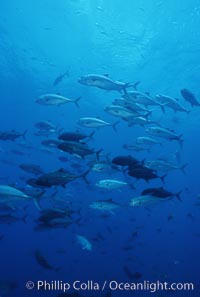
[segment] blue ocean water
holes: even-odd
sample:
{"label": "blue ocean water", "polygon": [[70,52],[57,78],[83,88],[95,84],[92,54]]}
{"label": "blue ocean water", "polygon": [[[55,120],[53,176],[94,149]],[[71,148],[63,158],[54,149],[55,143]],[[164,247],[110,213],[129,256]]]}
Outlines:
{"label": "blue ocean water", "polygon": [[[20,164],[35,164],[41,167],[46,174],[63,168],[78,176],[90,169],[86,181],[80,177],[63,187],[58,186],[44,189],[45,193],[39,202],[42,209],[67,209],[72,212],[72,221],[68,226],[60,227],[53,225],[44,231],[38,228],[41,212],[32,201],[21,200],[11,205],[17,222],[11,222],[0,214],[0,296],[135,296],[199,296],[200,266],[199,253],[200,244],[199,219],[199,114],[200,110],[198,106],[193,106],[180,95],[180,89],[189,89],[200,103],[199,76],[200,32],[200,3],[196,0],[187,1],[173,0],[137,0],[45,0],[41,1],[9,0],[0,3],[0,60],[1,66],[0,73],[1,101],[0,134],[13,130],[25,135],[13,141],[0,139],[0,184],[22,189],[30,189],[26,182],[35,176],[19,168]],[[102,150],[99,158],[111,164],[112,158],[131,155],[142,163],[161,158],[180,166],[186,164],[185,173],[180,170],[168,171],[164,183],[159,178],[148,181],[141,179],[137,180],[121,170],[98,173],[92,170],[92,164],[99,162],[94,154],[81,158],[54,148],[47,148],[40,142],[50,139],[58,140],[58,135],[65,131],[78,131],[88,135],[95,130],[94,138],[86,141],[87,145],[95,151]],[[157,106],[153,106],[149,121],[156,122],[146,126],[128,124],[124,119],[110,115],[104,109],[125,93],[134,90],[133,86],[120,92],[106,90],[81,84],[77,81],[82,75],[92,74],[105,75],[109,79],[131,84],[140,81],[136,90],[154,98],[156,94],[164,94],[176,98],[190,113],[175,111],[165,106],[163,111]],[[148,151],[128,151],[122,147],[126,144],[134,144],[137,137],[148,136],[145,130],[149,126],[155,126],[170,129],[183,138],[183,147],[178,141],[155,138],[163,145],[152,145]],[[113,289],[108,286],[113,280],[119,283],[132,283],[143,282],[194,283],[194,290],[159,290],[155,292]],[[151,205],[130,206],[131,198],[140,196],[144,189],[162,187],[175,194],[181,191],[181,201],[175,197]],[[57,94],[74,99],[80,97],[79,108],[72,102],[58,106],[40,105],[36,101],[43,94]],[[119,120],[115,130],[110,126],[94,129],[82,127],[77,123],[81,117],[94,117],[112,124]],[[65,282],[71,284],[71,290],[65,293],[61,290],[36,289],[37,280],[50,282],[55,281]],[[128,186],[112,190],[100,189],[95,183],[106,179],[118,180],[128,183]],[[91,202],[111,199],[120,206],[113,210],[103,211],[90,208]],[[49,135],[37,135],[38,130],[34,124],[47,120],[55,125],[56,131]],[[86,283],[90,280],[101,285],[99,291],[89,287],[85,290],[77,290],[72,286],[75,281]],[[77,238],[79,234],[92,245],[90,249],[84,249]],[[33,281],[36,287],[31,290],[26,289],[26,281]],[[55,79],[66,72],[65,76],[56,84]],[[101,292],[102,284],[107,281],[106,289]],[[158,170],[158,176],[165,175]],[[58,157],[66,157],[65,162]]]}

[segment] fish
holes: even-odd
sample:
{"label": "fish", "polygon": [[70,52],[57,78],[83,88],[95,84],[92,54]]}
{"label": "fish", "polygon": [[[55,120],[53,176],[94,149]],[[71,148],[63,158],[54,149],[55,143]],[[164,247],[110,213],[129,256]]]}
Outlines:
{"label": "fish", "polygon": [[141,104],[136,103],[132,101],[125,100],[124,98],[119,98],[121,99],[116,99],[111,103],[114,105],[122,106],[128,109],[133,112],[137,113],[138,112],[144,112],[148,113],[151,112],[151,111]]}
{"label": "fish", "polygon": [[157,187],[159,188],[149,188],[142,191],[141,195],[143,196],[147,195],[151,195],[155,197],[162,198],[169,198],[174,196],[178,198],[180,201],[181,199],[180,200],[180,195],[182,192],[183,191],[179,191],[179,192],[175,194],[170,192],[166,190],[162,187]]}
{"label": "fish", "polygon": [[24,223],[26,223],[26,216],[25,216],[22,218],[15,216],[11,214],[4,214],[2,215],[1,213],[0,218],[0,223],[3,224],[10,224],[15,223],[21,220],[23,220]]}
{"label": "fish", "polygon": [[119,117],[123,119],[131,119],[139,115],[137,114],[139,113],[135,113],[124,107],[116,105],[111,105],[106,107],[105,106],[104,111],[112,115]]}
{"label": "fish", "polygon": [[41,198],[45,193],[45,190],[36,188],[30,186],[26,186],[26,187],[19,189],[24,193],[31,197],[36,198],[37,200]]}
{"label": "fish", "polygon": [[56,127],[52,122],[48,121],[40,121],[42,122],[37,122],[35,125],[36,128],[43,131],[43,130],[45,131],[52,132],[56,132],[57,128]]}
{"label": "fish", "polygon": [[128,121],[129,128],[130,127],[134,125],[139,125],[143,126],[151,124],[158,124],[157,122],[153,121],[150,120],[143,116],[135,116],[137,117],[130,118]]}
{"label": "fish", "polygon": [[96,87],[104,90],[113,91],[117,91],[121,92],[122,91],[126,92],[126,89],[130,87],[134,87],[135,85],[136,84],[124,83],[119,81],[115,81],[109,78],[108,75],[89,74],[83,76],[79,79],[78,80],[79,83],[84,85]]}
{"label": "fish", "polygon": [[108,161],[103,161],[105,162],[101,161],[103,162],[99,162],[92,164],[91,169],[92,171],[100,173],[111,173],[116,171],[117,170],[118,170],[117,166],[116,166]]}
{"label": "fish", "polygon": [[101,153],[102,149],[101,149],[97,151],[90,149],[88,145],[84,143],[73,141],[65,141],[59,144],[58,144],[57,148],[61,150],[70,154],[72,154],[80,156],[82,158],[84,158],[89,155],[96,154],[97,159],[99,159],[99,154]]}
{"label": "fish", "polygon": [[131,100],[130,101],[135,103],[144,105],[145,107],[152,106],[159,106],[163,112],[165,112],[164,108],[166,104],[162,104],[155,99],[150,96],[149,95],[149,94],[144,93],[137,91],[129,91],[131,92],[127,92],[121,96],[127,100]]}
{"label": "fish", "polygon": [[188,110],[178,102],[178,100],[172,97],[160,94],[158,94],[157,93],[156,98],[160,103],[164,103],[166,108],[167,107],[168,107],[174,110],[175,111],[177,111],[189,113],[192,111],[190,110]]}
{"label": "fish", "polygon": [[95,134],[95,131],[92,132],[88,135],[82,134],[84,133],[76,132],[63,132],[63,133],[59,135],[58,139],[66,141],[72,141],[79,142],[84,139],[86,138],[93,139],[93,135]]}
{"label": "fish", "polygon": [[88,239],[84,236],[80,235],[76,235],[77,240],[80,245],[81,245],[83,250],[86,250],[91,251],[92,249],[92,245]]}
{"label": "fish", "polygon": [[50,148],[55,148],[53,147],[57,148],[57,147],[61,142],[55,139],[47,139],[49,140],[44,140],[40,143],[43,145]]}
{"label": "fish", "polygon": [[34,202],[36,207],[40,210],[40,207],[35,198],[36,197],[32,197],[17,189],[13,187],[6,185],[0,185],[0,205],[3,204],[9,206],[10,206],[13,208],[15,203],[21,201],[29,201],[32,199]]}
{"label": "fish", "polygon": [[35,164],[27,163],[23,163],[18,166],[24,171],[28,173],[30,173],[36,175],[40,175],[44,173],[40,166]]}
{"label": "fish", "polygon": [[96,183],[96,186],[109,190],[121,188],[121,187],[126,186],[129,184],[127,183],[119,180],[115,180],[105,179],[106,180],[101,180]]}
{"label": "fish", "polygon": [[120,207],[120,204],[119,204],[115,202],[111,199],[106,199],[108,200],[101,200],[93,201],[89,206],[90,208],[98,210],[107,211],[111,211]]}
{"label": "fish", "polygon": [[130,155],[126,156],[120,155],[122,156],[118,156],[112,159],[112,163],[119,166],[127,166],[138,165],[141,163],[136,159],[134,158]]}
{"label": "fish", "polygon": [[31,198],[32,198],[21,191],[13,187],[6,185],[0,185],[0,204],[4,204],[7,205],[13,203],[11,202],[19,201],[24,200],[22,199],[29,200]]}
{"label": "fish", "polygon": [[25,138],[27,131],[26,129],[23,133],[18,132],[14,130],[9,130],[7,131],[3,131],[1,132],[0,130],[0,140],[5,141],[7,140],[14,141],[18,138],[23,137],[25,140]]}
{"label": "fish", "polygon": [[146,132],[151,135],[154,136],[162,138],[169,140],[174,140],[178,141],[181,145],[183,144],[182,133],[181,135],[177,135],[173,130],[166,129],[166,128],[159,127],[155,126],[157,127],[150,127],[145,129]]}
{"label": "fish", "polygon": [[143,147],[139,145],[135,144],[124,144],[122,147],[127,150],[132,151],[139,152],[144,151],[148,151],[149,153],[149,148]]}
{"label": "fish", "polygon": [[78,102],[81,98],[82,97],[79,97],[75,99],[70,99],[60,95],[56,94],[45,94],[45,95],[38,96],[40,97],[36,100],[36,103],[43,105],[50,105],[59,106],[68,103],[72,102],[75,103],[76,106],[79,107]]}
{"label": "fish", "polygon": [[16,155],[21,156],[23,156],[27,154],[19,150],[14,149],[13,148],[10,152]]}
{"label": "fish", "polygon": [[125,272],[126,276],[128,276],[129,279],[132,280],[134,279],[134,275],[126,265],[123,267],[123,271]]}
{"label": "fish", "polygon": [[68,76],[69,78],[69,73],[67,70],[66,72],[62,74],[57,77],[56,78],[53,83],[54,86],[56,86],[62,81],[65,76]]}
{"label": "fish", "polygon": [[160,178],[163,183],[165,180],[166,175],[160,176],[159,176],[152,170],[141,164],[140,166],[136,167],[129,167],[128,174],[129,176],[134,177],[137,179],[143,179],[148,182],[150,180]]}
{"label": "fish", "polygon": [[196,106],[200,106],[200,104],[197,100],[195,96],[190,90],[186,89],[181,89],[180,92],[183,98],[193,106],[191,107]]}
{"label": "fish", "polygon": [[50,228],[65,228],[72,224],[78,222],[73,218],[72,217],[73,211],[67,208],[63,209],[59,209],[54,207],[54,209],[45,209],[41,210],[40,215],[40,216],[38,219],[38,223],[39,223],[36,230],[47,230]]}
{"label": "fish", "polygon": [[44,257],[39,249],[36,249],[34,254],[35,256],[35,258],[38,264],[42,267],[48,270],[52,270],[56,271],[56,272],[60,270],[60,268],[57,268],[53,266],[50,264],[49,263],[45,257]]}
{"label": "fish", "polygon": [[174,170],[180,170],[184,173],[185,173],[185,169],[188,164],[180,165],[176,165],[172,163],[170,163],[162,159],[158,159],[154,160],[145,162],[145,166],[151,169],[161,171],[168,172]]}
{"label": "fish", "polygon": [[142,195],[131,199],[130,205],[134,207],[137,206],[146,206],[156,204],[161,201],[165,201],[168,199],[163,199],[159,197],[151,195],[150,193],[150,195],[146,194],[147,195]]}
{"label": "fish", "polygon": [[111,126],[116,132],[116,125],[120,122],[118,121],[112,124],[103,120],[99,119],[100,118],[85,117],[84,118],[80,118],[77,123],[81,126],[89,128],[98,128],[107,126]]}
{"label": "fish", "polygon": [[3,204],[1,205],[0,206],[0,215],[7,215],[12,214],[15,210],[15,208],[5,204],[6,205]]}
{"label": "fish", "polygon": [[62,168],[58,170],[52,172],[46,173],[37,178],[32,180],[32,184],[33,186],[33,182],[37,188],[37,186],[48,187],[57,186],[61,186],[65,187],[66,184],[78,178],[82,178],[88,183],[86,179],[86,176],[89,174],[90,170],[90,169],[85,172],[81,175],[78,176],[73,174]]}
{"label": "fish", "polygon": [[157,144],[161,145],[163,144],[155,139],[148,137],[144,137],[140,136],[142,137],[137,137],[136,140],[136,144],[151,145]]}

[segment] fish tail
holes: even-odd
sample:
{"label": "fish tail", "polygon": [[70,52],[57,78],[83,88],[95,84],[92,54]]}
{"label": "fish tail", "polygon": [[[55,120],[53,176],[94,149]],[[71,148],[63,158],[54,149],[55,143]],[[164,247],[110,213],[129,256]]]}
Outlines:
{"label": "fish tail", "polygon": [[159,178],[161,179],[163,183],[165,183],[165,179],[167,175],[167,174],[164,175]]}
{"label": "fish tail", "polygon": [[28,131],[29,130],[25,130],[23,134],[22,135],[23,139],[27,140],[26,139],[26,135]]}
{"label": "fish tail", "polygon": [[97,151],[96,154],[97,160],[99,160],[99,157],[100,153],[104,150],[102,149],[101,149]]}
{"label": "fish tail", "polygon": [[113,125],[112,123],[112,128],[113,128],[116,133],[117,131],[116,127],[120,122],[121,121],[116,121]]}
{"label": "fish tail", "polygon": [[182,174],[186,174],[185,170],[186,166],[188,166],[187,162],[185,165],[184,163],[184,165],[180,167],[180,170],[184,173]]}
{"label": "fish tail", "polygon": [[22,220],[26,225],[27,221],[27,215],[25,215],[22,217]]}
{"label": "fish tail", "polygon": [[142,82],[141,81],[137,81],[132,85],[135,90],[137,90],[138,85]]}
{"label": "fish tail", "polygon": [[149,110],[144,116],[147,120],[148,118],[152,113],[154,109],[153,110]]}
{"label": "fish tail", "polygon": [[141,83],[141,81],[137,81],[134,83],[126,83],[123,88],[124,93],[127,94],[127,90],[125,89],[132,87],[133,87],[134,90],[137,90],[137,86]]}
{"label": "fish tail", "polygon": [[165,104],[159,104],[159,105],[161,109],[164,114],[166,113],[164,107],[167,105]]}
{"label": "fish tail", "polygon": [[93,136],[95,133],[95,131],[94,131],[90,133],[88,137],[89,139],[94,140]]}
{"label": "fish tail", "polygon": [[36,207],[40,212],[42,209],[37,200],[37,199],[34,198],[33,200]]}
{"label": "fish tail", "polygon": [[178,200],[182,202],[182,200],[180,196],[182,192],[183,191],[180,191],[175,195]]}
{"label": "fish tail", "polygon": [[89,182],[86,177],[89,173],[91,170],[92,169],[89,169],[80,176],[79,177],[83,178],[86,183],[89,184]]}
{"label": "fish tail", "polygon": [[183,144],[184,140],[182,138],[183,134],[181,134],[178,136],[178,140],[180,144],[180,147],[183,148]]}
{"label": "fish tail", "polygon": [[78,103],[78,102],[81,98],[81,96],[80,96],[74,100],[74,102],[77,108],[79,108],[80,107]]}

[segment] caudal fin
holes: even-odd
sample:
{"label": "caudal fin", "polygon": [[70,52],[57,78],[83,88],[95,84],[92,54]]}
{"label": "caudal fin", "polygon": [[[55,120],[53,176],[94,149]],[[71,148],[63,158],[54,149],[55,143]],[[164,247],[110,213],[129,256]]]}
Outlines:
{"label": "caudal fin", "polygon": [[77,108],[79,108],[80,107],[78,103],[78,102],[81,98],[81,96],[79,97],[78,98],[74,100],[74,102]]}
{"label": "caudal fin", "polygon": [[180,196],[180,194],[183,192],[181,191],[180,191],[175,195],[178,200],[182,202],[182,200]]}
{"label": "caudal fin", "polygon": [[104,150],[102,149],[101,149],[97,151],[96,154],[97,160],[99,160],[100,153]]}
{"label": "caudal fin", "polygon": [[159,104],[160,107],[163,113],[166,113],[164,107],[167,105],[165,104]]}
{"label": "caudal fin", "polygon": [[167,174],[164,175],[159,178],[161,179],[163,183],[165,183],[165,179],[167,175]]}
{"label": "caudal fin", "polygon": [[184,140],[182,138],[183,135],[181,133],[178,137],[178,140],[181,148],[183,148],[183,144]]}
{"label": "caudal fin", "polygon": [[90,173],[91,169],[89,169],[81,175],[79,177],[83,178],[86,183],[89,184],[89,182],[86,177],[89,173]]}
{"label": "caudal fin", "polygon": [[121,122],[119,121],[115,122],[113,125],[112,123],[112,127],[116,133],[117,131],[116,126]]}
{"label": "caudal fin", "polygon": [[184,165],[180,167],[180,170],[185,174],[186,174],[185,169],[188,165],[187,163],[185,164]]}
{"label": "caudal fin", "polygon": [[25,130],[23,134],[22,133],[22,137],[26,140],[26,135],[28,130]]}
{"label": "caudal fin", "polygon": [[89,139],[94,140],[93,136],[95,133],[95,131],[91,132],[88,136]]}

